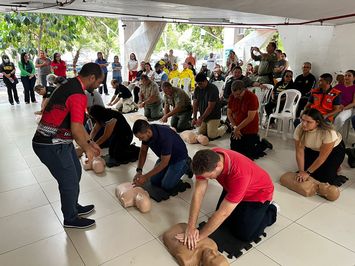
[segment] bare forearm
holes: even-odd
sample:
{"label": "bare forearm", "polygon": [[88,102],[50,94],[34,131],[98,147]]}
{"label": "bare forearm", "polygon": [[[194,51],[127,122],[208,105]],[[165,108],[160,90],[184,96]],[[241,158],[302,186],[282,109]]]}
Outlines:
{"label": "bare forearm", "polygon": [[168,164],[164,163],[162,161],[156,165],[152,170],[145,174],[145,177],[148,179],[153,176],[159,173],[164,169],[166,168]]}
{"label": "bare forearm", "polygon": [[205,225],[200,232],[199,239],[200,240],[204,240],[202,239],[206,238],[216,230],[223,222],[228,216],[220,214],[217,210],[208,221]]}
{"label": "bare forearm", "polygon": [[90,138],[83,125],[79,123],[71,123],[71,129],[72,135],[77,144],[86,151],[87,150],[89,149],[89,145],[88,141]]}
{"label": "bare forearm", "polygon": [[298,167],[299,172],[300,171],[304,171],[304,151],[303,149],[301,150],[297,150],[296,153],[296,159]]}
{"label": "bare forearm", "polygon": [[193,119],[197,119],[198,105],[198,104],[195,100],[193,103]]}
{"label": "bare forearm", "polygon": [[175,114],[180,112],[182,108],[180,106],[176,106],[174,109],[167,113],[168,118],[169,117],[175,115]]}
{"label": "bare forearm", "polygon": [[203,122],[207,116],[208,117],[209,114],[213,111],[214,107],[215,106],[208,106],[205,111],[200,117],[199,120],[200,118]]}
{"label": "bare forearm", "polygon": [[147,155],[147,151],[143,151],[141,150],[139,154],[138,165],[137,167],[139,168],[143,168],[144,165],[146,160]]}

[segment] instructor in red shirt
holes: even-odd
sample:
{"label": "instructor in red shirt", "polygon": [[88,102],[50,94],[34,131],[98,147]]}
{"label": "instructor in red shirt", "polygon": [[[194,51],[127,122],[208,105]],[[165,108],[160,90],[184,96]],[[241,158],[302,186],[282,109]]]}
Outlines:
{"label": "instructor in red shirt", "polygon": [[[195,155],[192,162],[192,168],[193,172],[196,176],[196,183],[193,195],[188,224],[186,232],[175,236],[191,249],[195,248],[197,242],[206,238],[223,224],[227,225],[235,237],[244,241],[251,241],[258,237],[263,233],[265,228],[275,223],[277,214],[277,206],[271,203],[274,189],[273,183],[268,173],[246,157],[236,152],[220,148],[212,148],[214,149],[199,150]],[[211,216],[206,224],[200,231],[196,228],[196,224],[202,201],[207,189],[209,179],[215,179],[222,185],[223,191],[217,204],[216,212]]]}
{"label": "instructor in red shirt", "polygon": [[82,168],[73,145],[73,139],[85,151],[90,163],[94,156],[100,156],[100,147],[94,142],[90,138],[84,127],[84,116],[87,103],[87,99],[84,90],[90,91],[98,87],[101,83],[104,77],[100,66],[94,63],[88,63],[83,66],[78,76],[70,79],[54,91],[43,111],[42,117],[40,121],[32,141],[33,150],[39,158],[43,164],[45,164],[58,183],[61,202],[61,208],[64,218],[63,227],[80,228],[86,228],[95,224],[95,220],[80,217],[94,211],[94,205],[81,206],[78,202],[79,192],[80,191],[79,184],[81,177]]}

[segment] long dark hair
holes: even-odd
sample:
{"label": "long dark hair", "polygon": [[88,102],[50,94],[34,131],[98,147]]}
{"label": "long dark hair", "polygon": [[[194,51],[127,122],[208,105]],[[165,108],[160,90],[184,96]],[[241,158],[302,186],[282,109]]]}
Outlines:
{"label": "long dark hair", "polygon": [[25,65],[29,62],[26,62],[24,58],[27,53],[25,52],[21,53],[21,57],[20,55],[22,65]]}
{"label": "long dark hair", "polygon": [[[288,72],[289,73],[292,75],[292,77],[294,76],[293,75],[293,71],[289,70],[288,70],[284,71],[284,72],[282,76],[282,80],[280,81],[285,82],[285,78]],[[290,82],[293,82],[293,78],[292,79],[291,80]]]}
{"label": "long dark hair", "polygon": [[62,62],[61,58],[59,61],[60,62],[58,62],[56,58],[58,54],[61,54],[57,52],[55,53],[54,53],[53,57],[53,61],[56,62],[60,63]]}
{"label": "long dark hair", "polygon": [[[307,109],[302,113],[301,117],[304,115],[306,115],[310,117],[318,123],[318,129],[322,130],[324,132],[334,130],[333,126],[326,121],[321,113],[317,109],[311,108],[312,109]],[[304,142],[305,132],[301,126],[300,143],[302,143]]]}
{"label": "long dark hair", "polygon": [[101,125],[104,125],[105,123],[113,118],[117,118],[123,115],[119,113],[119,112],[99,105],[95,105],[91,107],[89,111],[89,115],[97,122]]}

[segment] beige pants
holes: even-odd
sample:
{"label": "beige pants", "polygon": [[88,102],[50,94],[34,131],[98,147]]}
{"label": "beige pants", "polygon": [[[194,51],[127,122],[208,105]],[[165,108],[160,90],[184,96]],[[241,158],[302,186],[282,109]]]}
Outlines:
{"label": "beige pants", "polygon": [[226,128],[227,129],[225,125],[220,126],[220,119],[212,119],[214,120],[210,120],[207,122],[203,122],[199,128],[198,129],[198,133],[201,134],[205,135],[211,139],[215,139],[215,138],[223,136],[226,132]]}
{"label": "beige pants", "polygon": [[118,103],[117,101],[116,109],[120,111],[122,108],[122,113],[126,113],[134,111],[134,109],[138,109],[138,107],[133,101],[132,97],[125,99],[124,99],[121,98]]}

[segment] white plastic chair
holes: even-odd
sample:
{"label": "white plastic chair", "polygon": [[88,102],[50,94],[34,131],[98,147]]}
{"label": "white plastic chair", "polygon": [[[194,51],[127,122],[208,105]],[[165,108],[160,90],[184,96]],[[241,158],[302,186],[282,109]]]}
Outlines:
{"label": "white plastic chair", "polygon": [[215,81],[211,83],[213,84],[217,87],[219,92],[219,96],[222,96],[225,82],[223,81]]}
{"label": "white plastic chair", "polygon": [[259,116],[259,124],[262,125],[263,115],[264,117],[265,106],[270,100],[272,92],[273,87],[272,85],[268,85],[266,89],[263,89],[259,87],[252,87],[248,89],[253,92],[257,96],[259,104],[259,108],[258,112]]}
{"label": "white plastic chair", "polygon": [[[283,90],[278,96],[277,103],[277,105],[274,113],[270,115],[268,120],[266,132],[265,136],[267,137],[268,132],[269,130],[270,122],[272,118],[283,121],[282,122],[282,132],[283,132],[282,136],[285,141],[286,139],[286,135],[290,126],[290,121],[294,120],[296,115],[296,111],[301,97],[301,92],[297,90],[293,89]],[[285,97],[284,96],[286,97],[284,106],[282,110],[280,110],[281,99]],[[280,126],[278,126],[278,131],[279,133]]]}
{"label": "white plastic chair", "polygon": [[171,78],[170,83],[173,85],[171,86],[177,87],[179,83],[180,79],[181,78],[176,77],[172,79]]}
{"label": "white plastic chair", "polygon": [[190,89],[191,79],[189,78],[184,78],[180,81],[182,81],[183,90],[189,95],[190,95]]}

